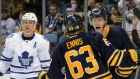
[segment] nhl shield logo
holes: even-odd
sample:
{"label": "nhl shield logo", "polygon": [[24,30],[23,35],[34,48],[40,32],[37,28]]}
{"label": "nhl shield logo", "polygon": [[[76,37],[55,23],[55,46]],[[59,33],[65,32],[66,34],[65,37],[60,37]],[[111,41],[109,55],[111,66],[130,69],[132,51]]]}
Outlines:
{"label": "nhl shield logo", "polygon": [[22,57],[18,56],[19,61],[21,64],[21,66],[24,66],[27,70],[27,66],[31,66],[31,63],[33,63],[33,56],[30,56],[29,58],[29,53],[26,51],[25,50],[22,54]]}

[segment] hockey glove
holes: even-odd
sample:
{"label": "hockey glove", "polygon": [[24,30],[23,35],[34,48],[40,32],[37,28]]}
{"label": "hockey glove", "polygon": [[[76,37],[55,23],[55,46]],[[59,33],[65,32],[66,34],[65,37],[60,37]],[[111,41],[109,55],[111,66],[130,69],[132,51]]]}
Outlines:
{"label": "hockey glove", "polygon": [[138,53],[135,51],[137,50],[131,49],[129,50],[128,50],[131,58],[133,61],[134,62],[138,63]]}
{"label": "hockey glove", "polygon": [[49,79],[47,76],[47,71],[44,70],[40,72],[38,76],[38,79]]}

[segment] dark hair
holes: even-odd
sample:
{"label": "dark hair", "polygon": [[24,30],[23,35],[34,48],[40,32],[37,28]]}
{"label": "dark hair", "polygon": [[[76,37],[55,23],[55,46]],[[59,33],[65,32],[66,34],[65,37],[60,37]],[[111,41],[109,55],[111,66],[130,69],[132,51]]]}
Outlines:
{"label": "dark hair", "polygon": [[2,9],[2,13],[5,12],[3,13],[8,13],[8,10],[6,9]]}
{"label": "dark hair", "polygon": [[21,11],[20,14],[24,14],[23,15],[27,13],[27,11]]}
{"label": "dark hair", "polygon": [[118,7],[116,6],[112,6],[111,5],[110,10],[113,8],[116,8],[114,9],[118,10]]}
{"label": "dark hair", "polygon": [[57,9],[57,5],[55,4],[51,4],[50,7],[52,6],[56,7],[56,11]]}
{"label": "dark hair", "polygon": [[118,11],[118,15],[121,15],[119,11],[117,6],[112,6],[111,5],[110,10],[113,8],[114,8]]}
{"label": "dark hair", "polygon": [[103,7],[106,11],[108,14],[108,10],[106,6],[103,2],[97,2],[96,4],[95,2],[95,6],[97,4],[101,5],[101,7]]}
{"label": "dark hair", "polygon": [[23,2],[18,2],[17,7],[18,10],[18,6],[21,5],[24,11],[26,8],[25,7],[25,3]]}

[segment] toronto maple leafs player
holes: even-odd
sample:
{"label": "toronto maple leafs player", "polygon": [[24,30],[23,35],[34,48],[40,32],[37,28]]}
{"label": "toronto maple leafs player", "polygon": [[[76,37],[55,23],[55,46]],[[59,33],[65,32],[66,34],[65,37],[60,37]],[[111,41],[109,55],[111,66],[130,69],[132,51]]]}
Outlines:
{"label": "toronto maple leafs player", "polygon": [[0,74],[1,76],[6,72],[10,65],[11,75],[11,79],[38,79],[37,77],[39,72],[43,69],[48,70],[48,69],[50,65],[50,60],[49,47],[49,43],[42,35],[38,34],[33,31],[36,26],[37,22],[37,18],[35,14],[28,12],[30,13],[26,13],[22,18],[22,26],[24,30],[23,33],[14,33],[10,35],[6,38],[6,41],[4,49],[2,53],[1,59],[0,62]]}

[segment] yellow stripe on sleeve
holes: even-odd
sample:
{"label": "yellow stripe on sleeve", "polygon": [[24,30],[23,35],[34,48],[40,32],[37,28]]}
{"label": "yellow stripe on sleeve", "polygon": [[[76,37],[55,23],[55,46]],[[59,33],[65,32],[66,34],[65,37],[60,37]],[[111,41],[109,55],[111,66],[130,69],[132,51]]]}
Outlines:
{"label": "yellow stripe on sleeve", "polygon": [[115,50],[110,57],[107,62],[108,63],[110,64],[110,62],[114,57],[114,56],[118,51],[119,50]]}
{"label": "yellow stripe on sleeve", "polygon": [[120,65],[124,55],[124,51],[121,51],[120,59],[119,59],[117,64],[115,65],[118,66]]}
{"label": "yellow stripe on sleeve", "polygon": [[111,62],[110,66],[115,66],[115,65],[117,62],[120,55],[120,50],[115,57],[114,57],[112,62]]}

